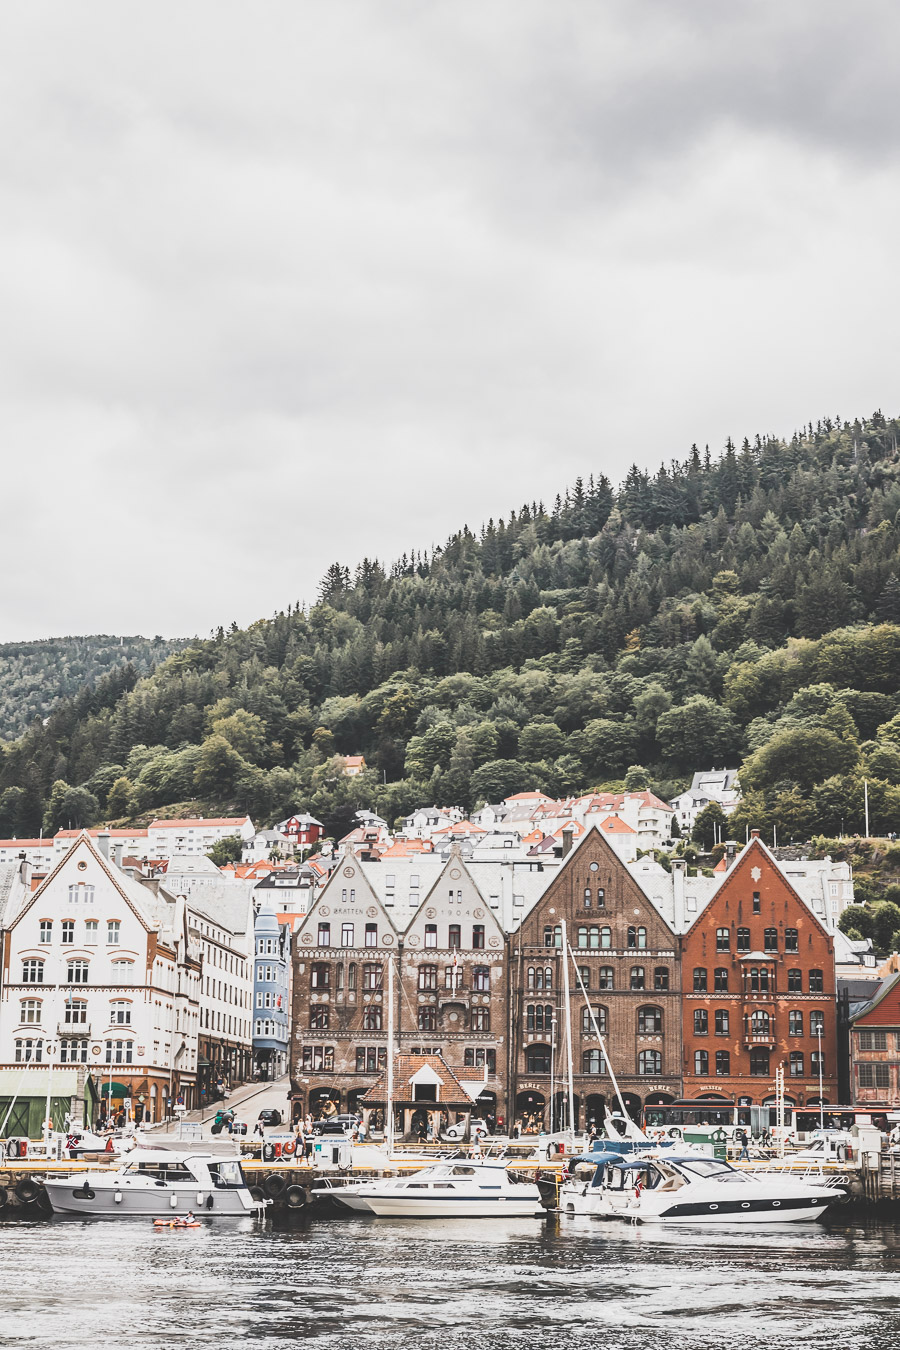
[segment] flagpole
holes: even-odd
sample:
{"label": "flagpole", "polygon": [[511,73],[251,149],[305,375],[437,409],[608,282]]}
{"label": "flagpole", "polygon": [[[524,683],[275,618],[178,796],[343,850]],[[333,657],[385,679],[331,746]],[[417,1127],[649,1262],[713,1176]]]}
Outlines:
{"label": "flagpole", "polygon": [[564,992],[566,1023],[567,1064],[568,1110],[568,1123],[572,1148],[574,1151],[575,1122],[574,1113],[573,1054],[572,1043],[572,1031],[569,975],[567,954],[568,949],[566,920],[562,920],[563,967],[564,977]]}

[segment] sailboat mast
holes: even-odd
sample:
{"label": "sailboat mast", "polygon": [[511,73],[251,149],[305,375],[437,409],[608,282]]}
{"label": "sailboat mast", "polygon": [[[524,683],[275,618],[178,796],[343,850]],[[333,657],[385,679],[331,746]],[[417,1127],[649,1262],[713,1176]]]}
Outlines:
{"label": "sailboat mast", "polygon": [[394,1110],[393,1106],[394,1086],[394,1005],[393,982],[393,957],[391,952],[388,956],[388,1024],[386,1104],[386,1125],[385,1136],[387,1144],[388,1156],[392,1155],[394,1148]]}
{"label": "sailboat mast", "polygon": [[568,947],[566,921],[562,920],[563,974],[566,1032],[567,1070],[568,1104],[568,1125],[573,1148],[575,1129],[573,1068],[572,1027],[568,962],[569,945]]}

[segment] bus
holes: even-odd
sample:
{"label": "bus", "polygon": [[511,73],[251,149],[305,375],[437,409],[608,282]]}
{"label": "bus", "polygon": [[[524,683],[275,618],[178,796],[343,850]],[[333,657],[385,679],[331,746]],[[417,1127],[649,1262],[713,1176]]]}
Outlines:
{"label": "bus", "polygon": [[[681,1099],[667,1104],[647,1105],[643,1108],[641,1123],[645,1131],[680,1128],[682,1134],[687,1130],[722,1127],[730,1134],[739,1125],[757,1137],[777,1127],[777,1108],[774,1098],[762,1104],[751,1104],[744,1099],[718,1098]],[[890,1109],[877,1106],[848,1106],[813,1103],[799,1109],[786,1097],[784,1103],[784,1127],[786,1135],[804,1141],[820,1129],[850,1130],[855,1123],[870,1123],[885,1132],[891,1128]]]}

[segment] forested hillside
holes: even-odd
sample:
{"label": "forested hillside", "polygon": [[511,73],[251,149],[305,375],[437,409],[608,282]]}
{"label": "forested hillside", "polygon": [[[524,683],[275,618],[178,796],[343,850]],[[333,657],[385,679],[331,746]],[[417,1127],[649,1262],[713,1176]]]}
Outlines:
{"label": "forested hillside", "polygon": [[[631,468],[618,491],[603,476],[577,482],[549,507],[532,501],[503,520],[463,529],[430,557],[414,551],[386,567],[365,559],[354,572],[336,562],[322,583],[319,603],[188,645],[145,678],[125,681],[115,673],[65,702],[3,753],[0,775],[0,832],[22,834],[99,817],[120,818],[192,801],[208,810],[239,806],[264,822],[302,805],[339,829],[351,808],[366,804],[392,820],[419,801],[474,803],[533,786],[560,794],[618,782],[649,783],[668,796],[697,768],[740,762],[747,798],[733,826],[778,824],[779,839],[862,829],[862,779],[868,776],[872,832],[900,826],[900,423],[877,414],[864,422],[822,421],[785,441],[767,437],[664,465],[652,476]],[[338,755],[363,752],[370,769],[357,779],[342,777]]]}
{"label": "forested hillside", "polygon": [[131,665],[138,676],[145,675],[174,650],[184,645],[183,641],[168,641],[161,638],[94,636],[66,637],[27,642],[0,644],[0,739],[10,739],[20,735],[35,717],[45,718],[60,699],[74,694],[84,686],[89,686],[116,667]]}

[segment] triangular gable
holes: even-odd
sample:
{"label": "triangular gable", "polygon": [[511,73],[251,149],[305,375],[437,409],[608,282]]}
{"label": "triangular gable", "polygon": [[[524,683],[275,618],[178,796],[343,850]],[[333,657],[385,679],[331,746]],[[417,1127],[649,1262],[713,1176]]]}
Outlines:
{"label": "triangular gable", "polygon": [[[882,1005],[889,995],[895,995],[894,1001],[897,1013],[897,1021],[900,1022],[900,972],[885,979],[877,992],[871,1000],[849,1020],[852,1025],[865,1021],[868,1016]],[[874,1025],[887,1025],[882,1020]],[[888,1010],[882,1009],[883,1012]]]}
{"label": "triangular gable", "polygon": [[129,909],[141,923],[147,932],[155,932],[156,928],[146,913],[129,894],[127,888],[120,880],[122,873],[106,860],[95,845],[86,831],[82,831],[78,838],[69,849],[64,852],[58,862],[31,895],[10,924],[10,929],[16,927],[20,920],[25,916],[64,869],[74,866],[79,852],[86,850],[98,864]]}
{"label": "triangular gable", "polygon": [[[464,936],[474,922],[485,926],[486,948],[496,953],[502,951],[504,943],[503,929],[465,863],[457,846],[453,846],[447,861],[411,918],[405,930],[405,941],[408,947],[424,948],[424,923],[439,920],[450,922],[462,921]],[[464,944],[462,950],[469,951],[480,950]],[[455,897],[461,890],[463,897],[461,904]],[[450,900],[448,892],[453,889],[454,899]]]}
{"label": "triangular gable", "polygon": [[431,1065],[426,1063],[416,1070],[406,1081],[410,1084],[421,1084],[442,1085],[442,1078]]}
{"label": "triangular gable", "polygon": [[379,927],[379,947],[396,947],[398,931],[390,915],[367,878],[363,865],[354,855],[348,854],[340,859],[322,889],[314,899],[297,930],[298,946],[308,947],[315,946],[319,921],[332,924],[332,947],[339,946],[341,923],[351,922],[356,925],[357,949],[363,946],[362,934],[365,922],[377,922]]}

